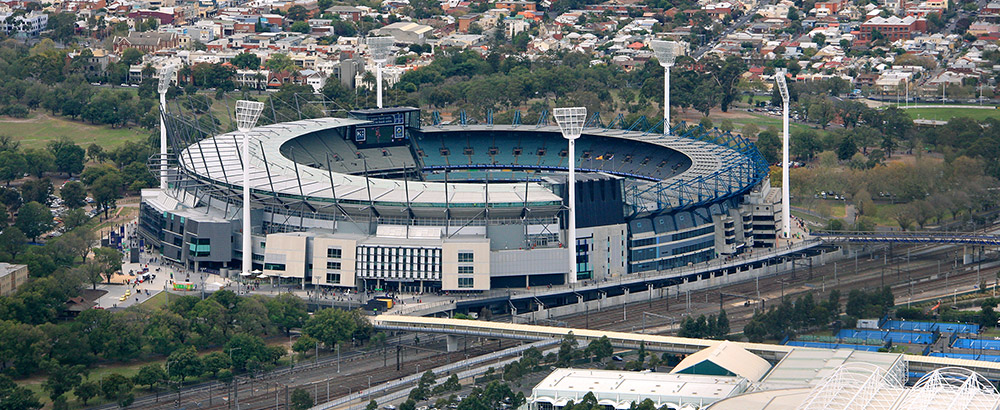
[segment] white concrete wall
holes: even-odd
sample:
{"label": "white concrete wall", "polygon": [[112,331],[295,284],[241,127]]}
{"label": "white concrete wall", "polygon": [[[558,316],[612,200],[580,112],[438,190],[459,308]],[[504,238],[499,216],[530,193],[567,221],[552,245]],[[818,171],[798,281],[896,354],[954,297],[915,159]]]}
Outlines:
{"label": "white concrete wall", "polygon": [[[313,252],[312,265],[313,263],[312,282],[315,285],[328,285],[340,287],[355,287],[357,282],[356,267],[356,252],[357,242],[353,239],[347,239],[323,237],[317,237],[313,239]],[[326,251],[330,248],[337,248],[341,249],[341,259],[329,259]],[[340,283],[331,283],[327,282],[327,273],[340,273]],[[341,262],[341,269],[338,271],[327,269],[327,261],[337,261]]]}

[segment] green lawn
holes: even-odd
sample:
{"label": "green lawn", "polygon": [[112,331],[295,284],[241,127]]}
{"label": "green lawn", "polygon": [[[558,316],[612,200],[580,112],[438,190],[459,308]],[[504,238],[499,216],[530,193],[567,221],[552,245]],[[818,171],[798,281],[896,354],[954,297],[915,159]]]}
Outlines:
{"label": "green lawn", "polygon": [[[754,118],[735,118],[731,120],[738,129],[742,129],[745,125],[753,123],[762,131],[767,129],[769,127],[774,127],[780,132],[782,128],[782,120],[779,118],[754,114],[749,114]],[[807,130],[811,130],[821,135],[826,133],[824,130],[807,126],[790,121],[789,126],[791,133],[801,132]],[[713,122],[717,121],[713,118]]]}
{"label": "green lawn", "polygon": [[1000,118],[1000,110],[996,109],[977,109],[955,108],[912,108],[903,110],[915,119],[922,119],[946,121],[956,117],[969,117],[975,120],[983,120],[989,118]]}
{"label": "green lawn", "polygon": [[91,125],[80,121],[72,121],[63,117],[53,116],[37,110],[29,118],[21,119],[0,116],[0,135],[8,135],[21,142],[22,148],[44,148],[49,141],[56,140],[62,137],[68,137],[80,146],[85,147],[92,143],[96,143],[106,149],[113,148],[127,141],[139,141],[148,136],[150,132],[139,127],[114,129],[108,126]]}

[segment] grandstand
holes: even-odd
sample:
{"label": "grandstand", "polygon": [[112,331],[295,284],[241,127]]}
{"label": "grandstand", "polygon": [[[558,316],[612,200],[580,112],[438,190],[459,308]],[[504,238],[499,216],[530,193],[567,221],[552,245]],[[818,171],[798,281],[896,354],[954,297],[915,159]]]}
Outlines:
{"label": "grandstand", "polygon": [[[165,116],[171,148],[168,190],[144,190],[139,230],[165,258],[195,268],[205,267],[227,272],[241,265],[244,251],[239,246],[243,173],[250,176],[253,267],[267,276],[313,285],[391,289],[471,291],[565,283],[569,265],[565,230],[567,183],[576,184],[577,264],[578,280],[598,279],[667,269],[738,253],[750,247],[773,246],[776,221],[765,163],[756,148],[739,136],[713,129],[677,127],[671,135],[592,125],[584,129],[573,158],[568,158],[565,142],[556,126],[510,124],[420,125],[418,110],[404,107],[350,112],[346,118],[304,118],[260,126],[250,131],[250,158],[242,158],[238,133],[209,128],[192,112],[168,112]],[[578,170],[576,181],[566,180],[570,160]]]}

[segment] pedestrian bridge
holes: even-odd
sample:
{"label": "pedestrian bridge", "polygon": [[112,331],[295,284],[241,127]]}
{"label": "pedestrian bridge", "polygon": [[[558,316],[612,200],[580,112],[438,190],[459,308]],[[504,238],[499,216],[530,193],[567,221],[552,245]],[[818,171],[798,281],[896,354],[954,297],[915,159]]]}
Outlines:
{"label": "pedestrian bridge", "polygon": [[915,231],[856,232],[842,231],[814,231],[809,234],[825,241],[838,242],[869,243],[934,243],[960,245],[974,245],[993,246],[1000,245],[1000,235],[988,233],[963,233],[959,232]]}
{"label": "pedestrian bridge", "polygon": [[[536,341],[563,337],[571,332],[577,340],[585,342],[607,336],[614,347],[638,349],[640,343],[644,343],[646,349],[677,354],[690,354],[721,342],[720,341],[669,336],[570,328],[444,318],[399,316],[395,315],[379,315],[370,319],[375,329],[430,333],[440,333],[456,337],[448,342],[450,351],[458,348],[457,336],[471,336]],[[1000,363],[939,357],[905,355],[910,372],[927,373],[939,368],[950,367],[960,367],[972,370],[994,381],[1000,380]],[[772,362],[777,362],[793,349],[815,349],[811,348],[743,342],[734,342],[749,351]]]}

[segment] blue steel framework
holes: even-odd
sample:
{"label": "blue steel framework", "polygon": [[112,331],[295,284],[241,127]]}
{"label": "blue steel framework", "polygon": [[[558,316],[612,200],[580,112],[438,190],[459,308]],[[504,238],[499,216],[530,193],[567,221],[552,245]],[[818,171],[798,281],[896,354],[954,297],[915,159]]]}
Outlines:
{"label": "blue steel framework", "polygon": [[933,232],[902,231],[886,232],[860,232],[838,231],[814,231],[810,234],[827,241],[833,241],[863,243],[938,243],[993,246],[1000,245],[1000,236],[982,233]]}

